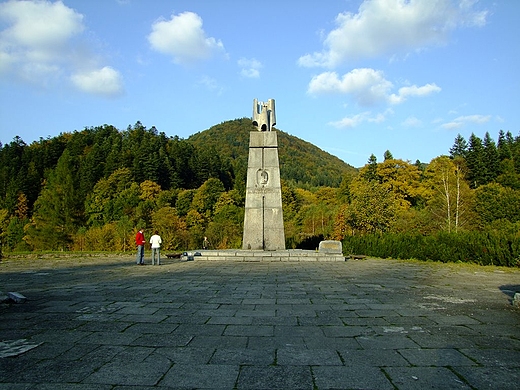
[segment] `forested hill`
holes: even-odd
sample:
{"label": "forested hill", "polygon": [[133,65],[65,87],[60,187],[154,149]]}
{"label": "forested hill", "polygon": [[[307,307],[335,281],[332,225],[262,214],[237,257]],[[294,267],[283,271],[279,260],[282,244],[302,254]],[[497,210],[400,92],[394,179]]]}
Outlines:
{"label": "forested hill", "polygon": [[[312,187],[325,186],[338,187],[345,173],[356,171],[356,169],[334,156],[322,150],[310,143],[277,129],[278,137],[279,155],[281,175],[282,179],[291,182],[300,187]],[[223,159],[230,159],[233,163],[236,176],[245,179],[245,171],[247,167],[249,140],[249,132],[255,130],[250,118],[241,118],[219,124],[189,137],[187,141],[191,142],[197,149],[212,148]]]}
{"label": "forested hill", "polygon": [[[82,205],[100,181],[125,179],[138,184],[151,180],[166,191],[198,188],[209,178],[219,179],[227,190],[236,189],[243,193],[245,186],[249,139],[249,132],[254,129],[250,119],[243,118],[224,122],[184,139],[159,132],[155,127],[147,128],[140,122],[123,130],[107,125],[87,128],[27,144],[19,136],[8,144],[0,145],[0,209],[8,210],[9,215],[13,215],[20,202],[27,204],[22,214],[32,216],[32,208],[45,186],[51,189],[66,182],[73,191],[79,214],[83,214]],[[279,131],[279,148],[282,180],[302,188],[326,186],[338,188],[345,173],[356,169],[337,158],[304,141]]]}

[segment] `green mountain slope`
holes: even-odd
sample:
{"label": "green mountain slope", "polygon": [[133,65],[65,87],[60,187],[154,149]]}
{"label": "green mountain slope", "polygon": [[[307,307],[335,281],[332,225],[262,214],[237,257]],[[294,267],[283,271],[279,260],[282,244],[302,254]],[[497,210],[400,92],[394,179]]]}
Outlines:
{"label": "green mountain slope", "polygon": [[[281,179],[302,186],[327,186],[338,187],[345,173],[355,171],[356,169],[334,156],[322,150],[310,143],[277,129],[278,136]],[[209,148],[219,155],[222,160],[229,160],[234,168],[237,179],[244,178],[247,167],[249,140],[249,132],[256,130],[249,118],[242,118],[221,123],[203,131],[190,136],[187,140],[197,148]]]}

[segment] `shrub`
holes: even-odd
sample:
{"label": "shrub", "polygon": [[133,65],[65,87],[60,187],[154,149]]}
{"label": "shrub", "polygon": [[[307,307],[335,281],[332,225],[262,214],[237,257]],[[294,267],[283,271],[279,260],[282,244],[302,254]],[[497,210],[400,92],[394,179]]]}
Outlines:
{"label": "shrub", "polygon": [[353,253],[384,258],[408,259],[413,258],[428,261],[453,262],[465,262],[483,265],[493,265],[513,267],[520,267],[520,238],[517,233],[500,231],[478,232],[473,231],[454,233],[441,232],[427,236],[415,233],[372,234],[360,236],[354,236],[344,237],[343,246]]}

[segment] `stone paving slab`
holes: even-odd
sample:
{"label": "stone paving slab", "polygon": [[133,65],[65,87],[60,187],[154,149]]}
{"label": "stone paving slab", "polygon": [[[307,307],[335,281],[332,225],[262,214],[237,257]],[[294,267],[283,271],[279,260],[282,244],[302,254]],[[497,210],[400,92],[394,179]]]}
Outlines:
{"label": "stone paving slab", "polygon": [[236,257],[202,260],[164,259],[162,266],[136,266],[133,256],[122,257],[10,258],[0,262],[0,291],[17,291],[28,299],[23,303],[0,303],[0,389],[161,389],[400,389],[517,389],[520,382],[520,309],[513,306],[514,293],[520,292],[520,269],[373,259],[338,261],[265,261],[237,261]]}

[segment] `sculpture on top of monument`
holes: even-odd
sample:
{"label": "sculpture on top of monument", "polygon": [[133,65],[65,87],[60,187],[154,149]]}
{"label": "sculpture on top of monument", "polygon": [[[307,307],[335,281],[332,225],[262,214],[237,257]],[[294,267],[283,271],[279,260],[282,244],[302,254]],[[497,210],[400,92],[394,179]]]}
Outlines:
{"label": "sculpture on top of monument", "polygon": [[274,99],[268,99],[267,103],[263,102],[258,102],[258,100],[254,98],[253,105],[253,115],[252,122],[253,120],[253,125],[257,127],[259,131],[272,131],[272,126],[276,125],[275,104]]}

